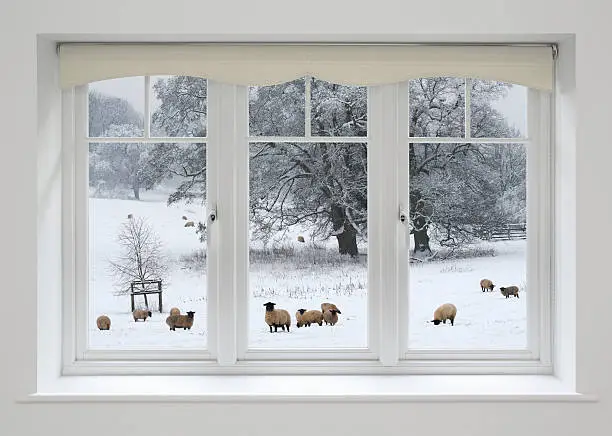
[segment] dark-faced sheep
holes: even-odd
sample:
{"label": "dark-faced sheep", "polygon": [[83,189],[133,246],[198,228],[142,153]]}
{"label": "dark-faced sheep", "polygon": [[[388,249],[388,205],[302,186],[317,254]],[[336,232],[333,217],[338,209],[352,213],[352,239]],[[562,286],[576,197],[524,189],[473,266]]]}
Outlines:
{"label": "dark-faced sheep", "polygon": [[434,312],[433,319],[431,322],[438,326],[441,322],[445,324],[448,319],[454,327],[454,320],[456,316],[457,310],[456,306],[450,303],[445,303],[438,307]]}
{"label": "dark-faced sheep", "polygon": [[111,322],[111,321],[109,317],[105,315],[101,315],[96,319],[97,327],[101,330],[110,330]]}
{"label": "dark-faced sheep", "polygon": [[296,325],[298,328],[303,327],[301,326],[305,324],[302,321],[302,316],[306,311],[306,309],[299,309],[296,313]]}
{"label": "dark-faced sheep", "polygon": [[334,303],[322,303],[321,306],[321,311],[324,315],[325,311],[332,309],[336,310],[338,314],[341,314],[341,312]]}
{"label": "dark-faced sheep", "polygon": [[133,317],[135,322],[136,322],[140,319],[144,320],[145,322],[147,318],[152,316],[152,312],[148,310],[140,309],[138,309],[133,312]]}
{"label": "dark-faced sheep", "polygon": [[187,221],[184,225],[184,227],[194,227],[195,225],[193,221]]}
{"label": "dark-faced sheep", "polygon": [[266,307],[265,318],[265,322],[269,327],[272,334],[272,327],[274,327],[274,332],[278,332],[278,327],[281,327],[284,332],[286,327],[288,333],[290,326],[291,322],[291,318],[289,312],[283,309],[273,309],[276,303],[268,302],[262,305]]}
{"label": "dark-faced sheep", "polygon": [[317,325],[321,326],[323,322],[323,314],[321,311],[317,310],[309,310],[302,314],[302,321],[303,325],[305,325],[309,327],[314,323],[319,324]]}
{"label": "dark-faced sheep", "polygon": [[482,292],[485,292],[486,290],[493,291],[493,290],[495,286],[491,280],[487,279],[483,279],[480,281],[480,285]]}
{"label": "dark-faced sheep", "polygon": [[305,243],[305,240],[303,236],[299,235],[297,238],[297,241],[303,243]]}
{"label": "dark-faced sheep", "polygon": [[519,288],[516,286],[510,286],[508,287],[501,287],[499,288],[501,293],[507,298],[511,296],[516,296],[514,297],[519,298]]}
{"label": "dark-faced sheep", "polygon": [[189,329],[190,330],[193,325],[195,311],[188,311],[186,315],[171,315],[166,318],[166,322],[169,327],[171,331],[175,331],[177,327],[185,330]]}
{"label": "dark-faced sheep", "polygon": [[325,321],[326,325],[329,324],[333,326],[338,322],[338,315],[336,314],[341,313],[336,309],[329,309],[324,312],[323,313],[323,320]]}

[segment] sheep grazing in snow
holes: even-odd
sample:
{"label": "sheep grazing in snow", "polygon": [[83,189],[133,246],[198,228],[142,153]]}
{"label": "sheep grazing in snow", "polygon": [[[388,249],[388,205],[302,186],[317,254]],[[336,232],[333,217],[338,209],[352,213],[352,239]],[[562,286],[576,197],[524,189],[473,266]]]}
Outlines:
{"label": "sheep grazing in snow", "polygon": [[448,319],[454,327],[454,320],[456,316],[457,310],[456,306],[450,303],[445,303],[440,306],[435,310],[432,322],[436,325],[439,325],[441,322],[445,324]]}
{"label": "sheep grazing in snow", "polygon": [[511,295],[517,297],[515,298],[519,298],[519,288],[516,286],[511,286],[507,287],[501,287],[499,288],[501,293],[508,299]]}
{"label": "sheep grazing in snow", "polygon": [[276,303],[268,302],[263,304],[266,308],[265,317],[265,321],[268,326],[269,324],[270,331],[272,334],[272,327],[274,327],[276,333],[278,331],[278,327],[281,327],[284,332],[286,327],[288,333],[290,326],[291,322],[291,318],[289,312],[283,309],[273,309]]}
{"label": "sheep grazing in snow", "polygon": [[111,321],[109,317],[105,315],[101,315],[96,319],[97,327],[101,330],[110,330]]}
{"label": "sheep grazing in snow", "polygon": [[133,317],[135,322],[136,322],[140,319],[141,319],[146,322],[147,317],[151,317],[152,316],[152,312],[148,310],[138,309],[133,312]]}
{"label": "sheep grazing in snow", "polygon": [[299,235],[298,237],[297,235],[297,241],[303,243],[305,243],[305,240],[303,236]]}
{"label": "sheep grazing in snow", "polygon": [[177,327],[185,330],[189,329],[190,330],[193,325],[195,311],[188,311],[186,315],[171,315],[166,318],[166,322],[169,327],[171,331],[175,331]]}
{"label": "sheep grazing in snow", "polygon": [[321,311],[324,315],[325,311],[332,309],[336,310],[338,314],[341,314],[341,312],[334,303],[322,303],[321,306]]}
{"label": "sheep grazing in snow", "polygon": [[323,320],[325,321],[326,325],[329,324],[333,326],[338,322],[338,315],[336,315],[340,312],[336,309],[330,309],[323,312]]}
{"label": "sheep grazing in snow", "polygon": [[296,313],[296,325],[299,329],[302,325],[304,325],[302,321],[302,316],[306,311],[306,309],[299,309]]}
{"label": "sheep grazing in snow", "polygon": [[487,279],[482,279],[480,282],[480,284],[482,292],[485,292],[486,290],[493,291],[493,290],[495,286],[491,280]]}
{"label": "sheep grazing in snow", "polygon": [[302,320],[302,324],[309,327],[314,323],[319,324],[317,325],[321,326],[323,322],[323,314],[321,311],[317,310],[309,310],[302,314],[301,318]]}
{"label": "sheep grazing in snow", "polygon": [[187,221],[184,225],[184,227],[195,227],[195,225],[193,221]]}
{"label": "sheep grazing in snow", "polygon": [[180,315],[180,309],[179,309],[175,307],[172,307],[170,311],[170,315]]}

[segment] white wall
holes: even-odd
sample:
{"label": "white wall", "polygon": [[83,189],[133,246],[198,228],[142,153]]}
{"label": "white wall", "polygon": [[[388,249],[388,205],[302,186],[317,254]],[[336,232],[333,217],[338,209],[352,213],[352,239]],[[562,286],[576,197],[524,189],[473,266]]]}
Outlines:
{"label": "white wall", "polygon": [[[274,434],[295,433],[298,427],[312,421],[328,434],[440,434],[440,416],[455,424],[454,435],[577,435],[589,430],[609,431],[607,416],[612,407],[610,322],[600,310],[609,295],[607,280],[598,277],[607,271],[612,234],[607,230],[612,218],[612,207],[607,174],[612,157],[612,145],[606,133],[612,121],[612,89],[609,85],[609,24],[602,0],[467,0],[461,1],[423,0],[281,1],[111,0],[92,2],[81,0],[24,0],[0,3],[0,127],[2,212],[0,216],[0,271],[3,324],[0,340],[4,358],[0,359],[0,433],[24,436],[44,434],[78,435],[86,431],[89,436],[144,433],[152,436],[190,429],[202,429],[202,433],[269,435],[265,422],[275,421]],[[37,34],[81,34],[85,37],[100,33],[118,39],[169,39],[171,34],[186,39],[227,39],[223,34],[246,34],[252,39],[274,39],[274,35],[302,35],[302,39],[349,39],[356,34],[360,40],[432,40],[431,34],[448,35],[456,40],[480,39],[492,32],[501,40],[528,34],[576,34],[576,91],[569,85],[567,101],[575,103],[575,115],[570,110],[564,119],[566,132],[576,131],[579,151],[574,162],[562,162],[570,170],[575,166],[577,182],[576,242],[578,295],[576,301],[578,390],[598,394],[601,402],[578,404],[463,403],[353,404],[15,404],[15,398],[36,388],[29,383],[36,370],[36,324],[20,313],[36,308],[37,274],[37,249],[42,249],[43,272],[58,270],[58,252],[47,252],[42,239],[57,223],[57,179],[53,179],[53,165],[42,165],[46,173],[37,175],[37,148],[45,159],[57,159],[57,93],[53,71],[53,44],[41,42],[38,68],[42,75],[37,79]],[[41,292],[55,292],[58,284],[41,279]],[[59,318],[49,315],[49,322],[59,326]],[[322,425],[320,416],[333,417]],[[110,423],[116,432],[105,431]],[[45,219],[37,223],[37,212]],[[37,125],[42,137],[38,142]]]}

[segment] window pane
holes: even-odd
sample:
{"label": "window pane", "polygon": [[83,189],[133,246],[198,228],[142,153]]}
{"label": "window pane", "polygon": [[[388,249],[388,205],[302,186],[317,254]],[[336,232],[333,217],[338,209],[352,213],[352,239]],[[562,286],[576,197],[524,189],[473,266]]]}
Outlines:
{"label": "window pane", "polygon": [[434,77],[411,80],[409,84],[410,124],[410,136],[415,137],[465,137],[465,81],[461,78]]}
{"label": "window pane", "polygon": [[272,86],[249,87],[249,131],[251,136],[305,136],[305,83],[303,78],[294,81]]}
{"label": "window pane", "polygon": [[88,100],[89,114],[89,137],[143,137],[144,113],[144,77],[129,77],[95,82],[90,83]]}
{"label": "window pane", "polygon": [[[268,143],[250,145],[250,250],[249,347],[254,348],[361,348],[367,346],[367,147],[363,144],[285,144]],[[339,311],[337,324],[331,326],[320,320],[321,313],[314,312],[306,315],[313,318],[310,326],[296,328],[296,312],[300,309],[321,311],[321,303],[334,303]],[[272,333],[265,320],[266,310],[264,303],[275,303],[274,309],[285,309],[291,318],[289,333],[278,327],[278,333]]]}
{"label": "window pane", "polygon": [[[89,331],[90,346],[97,349],[154,348],[205,348],[207,343],[206,262],[205,199],[206,149],[204,144],[185,144],[91,143],[89,149],[89,279],[90,320]],[[151,318],[134,321],[131,305],[131,281],[162,279],[163,308],[161,314],[157,294],[135,295],[135,309],[151,310]],[[177,307],[182,315],[190,311],[196,312],[191,330],[177,329],[171,332],[166,320],[172,307]],[[112,325],[109,331],[100,331],[96,325],[96,318],[101,315],[109,316]],[[157,289],[157,283],[144,284],[146,290]],[[142,284],[135,287],[141,291]]]}
{"label": "window pane", "polygon": [[493,81],[473,80],[471,92],[471,137],[491,137],[510,138],[526,136],[527,100],[527,88],[523,86]]}
{"label": "window pane", "polygon": [[205,137],[207,133],[207,82],[205,78],[185,76],[152,76],[150,80],[151,88],[151,137]]}
{"label": "window pane", "polygon": [[[525,349],[527,344],[526,329],[526,201],[526,148],[520,144],[410,144],[410,169],[411,247],[409,313],[409,347],[413,349]],[[434,319],[434,310],[446,303],[452,303],[457,310],[454,326],[449,323],[437,325],[427,322]],[[518,286],[518,296],[505,297],[501,289]],[[484,279],[490,280],[495,287],[491,290],[482,291],[480,282]]]}
{"label": "window pane", "polygon": [[314,79],[311,79],[311,131],[313,136],[367,136],[367,87],[345,86]]}

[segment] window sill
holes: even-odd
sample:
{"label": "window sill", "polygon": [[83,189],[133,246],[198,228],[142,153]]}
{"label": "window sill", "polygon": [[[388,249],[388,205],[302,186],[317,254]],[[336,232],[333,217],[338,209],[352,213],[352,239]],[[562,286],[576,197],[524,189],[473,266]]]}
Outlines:
{"label": "window sill", "polygon": [[554,376],[528,375],[435,375],[428,376],[414,375],[349,376],[345,375],[323,376],[217,376],[73,376],[61,377],[48,383],[48,387],[17,401],[23,403],[87,402],[279,402],[481,402],[485,401],[508,402],[595,402],[599,399],[595,395],[577,393]]}

